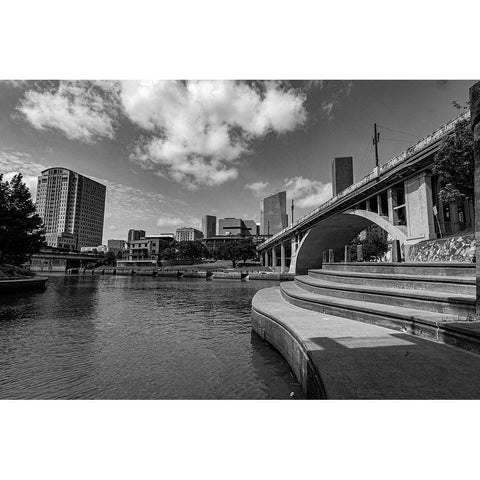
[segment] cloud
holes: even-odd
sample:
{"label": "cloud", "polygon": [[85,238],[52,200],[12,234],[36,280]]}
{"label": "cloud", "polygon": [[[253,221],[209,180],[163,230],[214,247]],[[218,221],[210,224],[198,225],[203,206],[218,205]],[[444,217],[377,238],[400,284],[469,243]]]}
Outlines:
{"label": "cloud", "polygon": [[296,205],[301,208],[311,208],[319,206],[332,197],[332,187],[331,183],[323,183],[319,181],[307,179],[301,176],[296,177],[288,178],[284,178],[284,187],[286,190],[288,196],[296,200]]}
{"label": "cloud", "polygon": [[334,111],[343,100],[348,97],[353,87],[353,82],[349,81],[321,81],[318,85],[321,89],[325,98],[321,103],[321,109],[327,118],[331,121],[334,117]]}
{"label": "cloud", "polygon": [[260,197],[264,195],[266,190],[269,185],[269,183],[264,181],[259,181],[257,182],[249,183],[244,186],[245,189],[250,190]]}
{"label": "cloud", "polygon": [[200,223],[198,219],[187,215],[185,216],[175,216],[166,214],[159,217],[156,224],[159,227],[169,227],[175,229],[181,227],[192,227],[197,228]]}
{"label": "cloud", "polygon": [[189,188],[218,185],[238,177],[237,164],[242,155],[248,154],[253,140],[272,132],[280,134],[295,130],[306,122],[307,114],[304,104],[306,94],[291,88],[286,88],[278,82],[266,82],[254,84],[231,81],[189,81],[183,82],[161,81],[127,81],[122,83],[120,96],[124,111],[130,120],[148,132],[131,151],[130,159],[145,169],[150,169]]}
{"label": "cloud", "polygon": [[113,139],[115,135],[116,118],[118,114],[117,84],[113,82],[64,81],[60,81],[57,85],[45,89],[41,91],[31,90],[26,91],[17,108],[18,112],[34,127],[41,130],[48,129],[54,129],[62,131],[68,138],[92,144],[101,138],[108,138]]}

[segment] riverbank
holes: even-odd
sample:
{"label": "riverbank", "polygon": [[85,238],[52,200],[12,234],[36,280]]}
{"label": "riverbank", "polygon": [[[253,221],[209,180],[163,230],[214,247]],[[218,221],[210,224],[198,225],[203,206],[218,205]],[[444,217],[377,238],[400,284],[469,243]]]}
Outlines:
{"label": "riverbank", "polygon": [[44,289],[48,278],[35,276],[35,274],[27,270],[11,265],[0,265],[0,293],[7,292],[12,292]]}

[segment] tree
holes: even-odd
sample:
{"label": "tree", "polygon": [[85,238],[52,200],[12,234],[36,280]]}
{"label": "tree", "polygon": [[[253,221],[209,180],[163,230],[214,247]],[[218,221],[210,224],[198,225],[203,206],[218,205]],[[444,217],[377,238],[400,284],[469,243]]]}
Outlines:
{"label": "tree", "polygon": [[36,213],[35,206],[32,201],[30,192],[22,180],[23,176],[19,173],[13,177],[10,182],[4,182],[2,173],[0,176],[0,263],[6,260],[15,263],[20,263],[26,260],[30,255],[38,250],[45,245],[45,240],[44,233],[42,229],[42,218]]}
{"label": "tree", "polygon": [[363,261],[378,261],[389,251],[389,245],[385,235],[379,234],[378,231],[367,229],[365,239],[361,240],[359,235],[350,244],[352,262],[357,260],[357,251],[356,249],[357,245],[362,245]]}
{"label": "tree", "polygon": [[239,254],[239,258],[244,261],[244,267],[247,260],[251,260],[256,259],[257,255],[257,251],[255,246],[251,238],[246,238],[248,239],[238,241]]}
{"label": "tree", "polygon": [[116,265],[116,259],[118,258],[116,254],[112,251],[108,251],[105,255],[103,261],[105,265],[114,266]]}
{"label": "tree", "polygon": [[183,241],[178,244],[178,257],[183,260],[188,260],[193,261],[205,257],[208,253],[204,244],[200,241]]}
{"label": "tree", "polygon": [[461,199],[474,199],[474,149],[473,134],[468,120],[462,120],[456,124],[454,131],[444,139],[435,157],[433,172],[442,177],[442,184],[438,194],[440,201],[447,203]]}

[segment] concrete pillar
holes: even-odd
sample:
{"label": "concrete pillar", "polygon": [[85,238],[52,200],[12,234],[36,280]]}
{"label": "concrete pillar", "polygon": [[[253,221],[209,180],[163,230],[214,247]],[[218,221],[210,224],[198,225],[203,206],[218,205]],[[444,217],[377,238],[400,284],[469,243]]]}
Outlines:
{"label": "concrete pillar", "polygon": [[351,262],[351,250],[349,245],[345,245],[344,250],[344,262],[347,263]]}
{"label": "concrete pillar", "polygon": [[371,206],[370,199],[367,199],[366,202],[366,211],[372,211]]}
{"label": "concrete pillar", "polygon": [[382,209],[382,205],[381,194],[377,194],[377,212],[379,216],[383,216],[384,214],[383,210]]}
{"label": "concrete pillar", "polygon": [[322,253],[322,263],[327,263],[327,253],[328,252],[324,251]]}
{"label": "concrete pillar", "polygon": [[363,247],[362,245],[358,245],[356,246],[357,254],[357,262],[363,262]]}
{"label": "concrete pillar", "polygon": [[264,261],[264,266],[266,267],[270,266],[268,264],[268,252],[266,249],[263,253]]}
{"label": "concrete pillar", "polygon": [[293,236],[291,239],[291,255],[292,257],[296,255],[296,236]]}
{"label": "concrete pillar", "polygon": [[333,249],[329,249],[328,254],[328,259],[329,263],[334,263],[335,259],[334,261],[334,253]]}
{"label": "concrete pillar", "polygon": [[459,222],[458,207],[457,202],[450,202],[449,206],[450,210],[451,231],[451,233],[457,233],[459,230]]}
{"label": "concrete pillar", "polygon": [[393,209],[396,205],[396,199],[393,191],[390,187],[387,191],[388,207],[388,214],[389,222],[395,225],[396,215],[396,211]]}
{"label": "concrete pillar", "polygon": [[393,262],[398,263],[396,262],[401,262],[402,258],[401,255],[401,251],[400,244],[399,240],[396,239],[392,241],[392,255],[391,257]]}
{"label": "concrete pillar", "polygon": [[284,272],[286,268],[285,255],[285,246],[284,242],[281,242],[280,247],[280,261],[281,273],[283,273]]}
{"label": "concrete pillar", "polygon": [[406,210],[407,230],[409,239],[422,239],[427,240],[436,238],[433,210],[432,183],[432,177],[423,172],[418,175],[405,181],[405,194]]}
{"label": "concrete pillar", "polygon": [[277,260],[276,249],[274,246],[272,249],[272,267],[277,267]]}
{"label": "concrete pillar", "polygon": [[474,137],[474,145],[475,167],[474,179],[475,183],[475,228],[476,250],[476,282],[477,286],[476,293],[476,308],[477,318],[480,317],[480,82],[476,82],[470,89],[470,103],[471,121]]}

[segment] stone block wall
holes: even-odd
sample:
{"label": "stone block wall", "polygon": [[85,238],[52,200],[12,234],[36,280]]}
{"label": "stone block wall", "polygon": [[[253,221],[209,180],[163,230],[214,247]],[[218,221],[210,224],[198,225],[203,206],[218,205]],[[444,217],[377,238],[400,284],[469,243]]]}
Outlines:
{"label": "stone block wall", "polygon": [[464,235],[462,236],[450,237],[442,239],[423,241],[411,246],[408,251],[408,262],[471,262],[475,262],[475,235]]}

